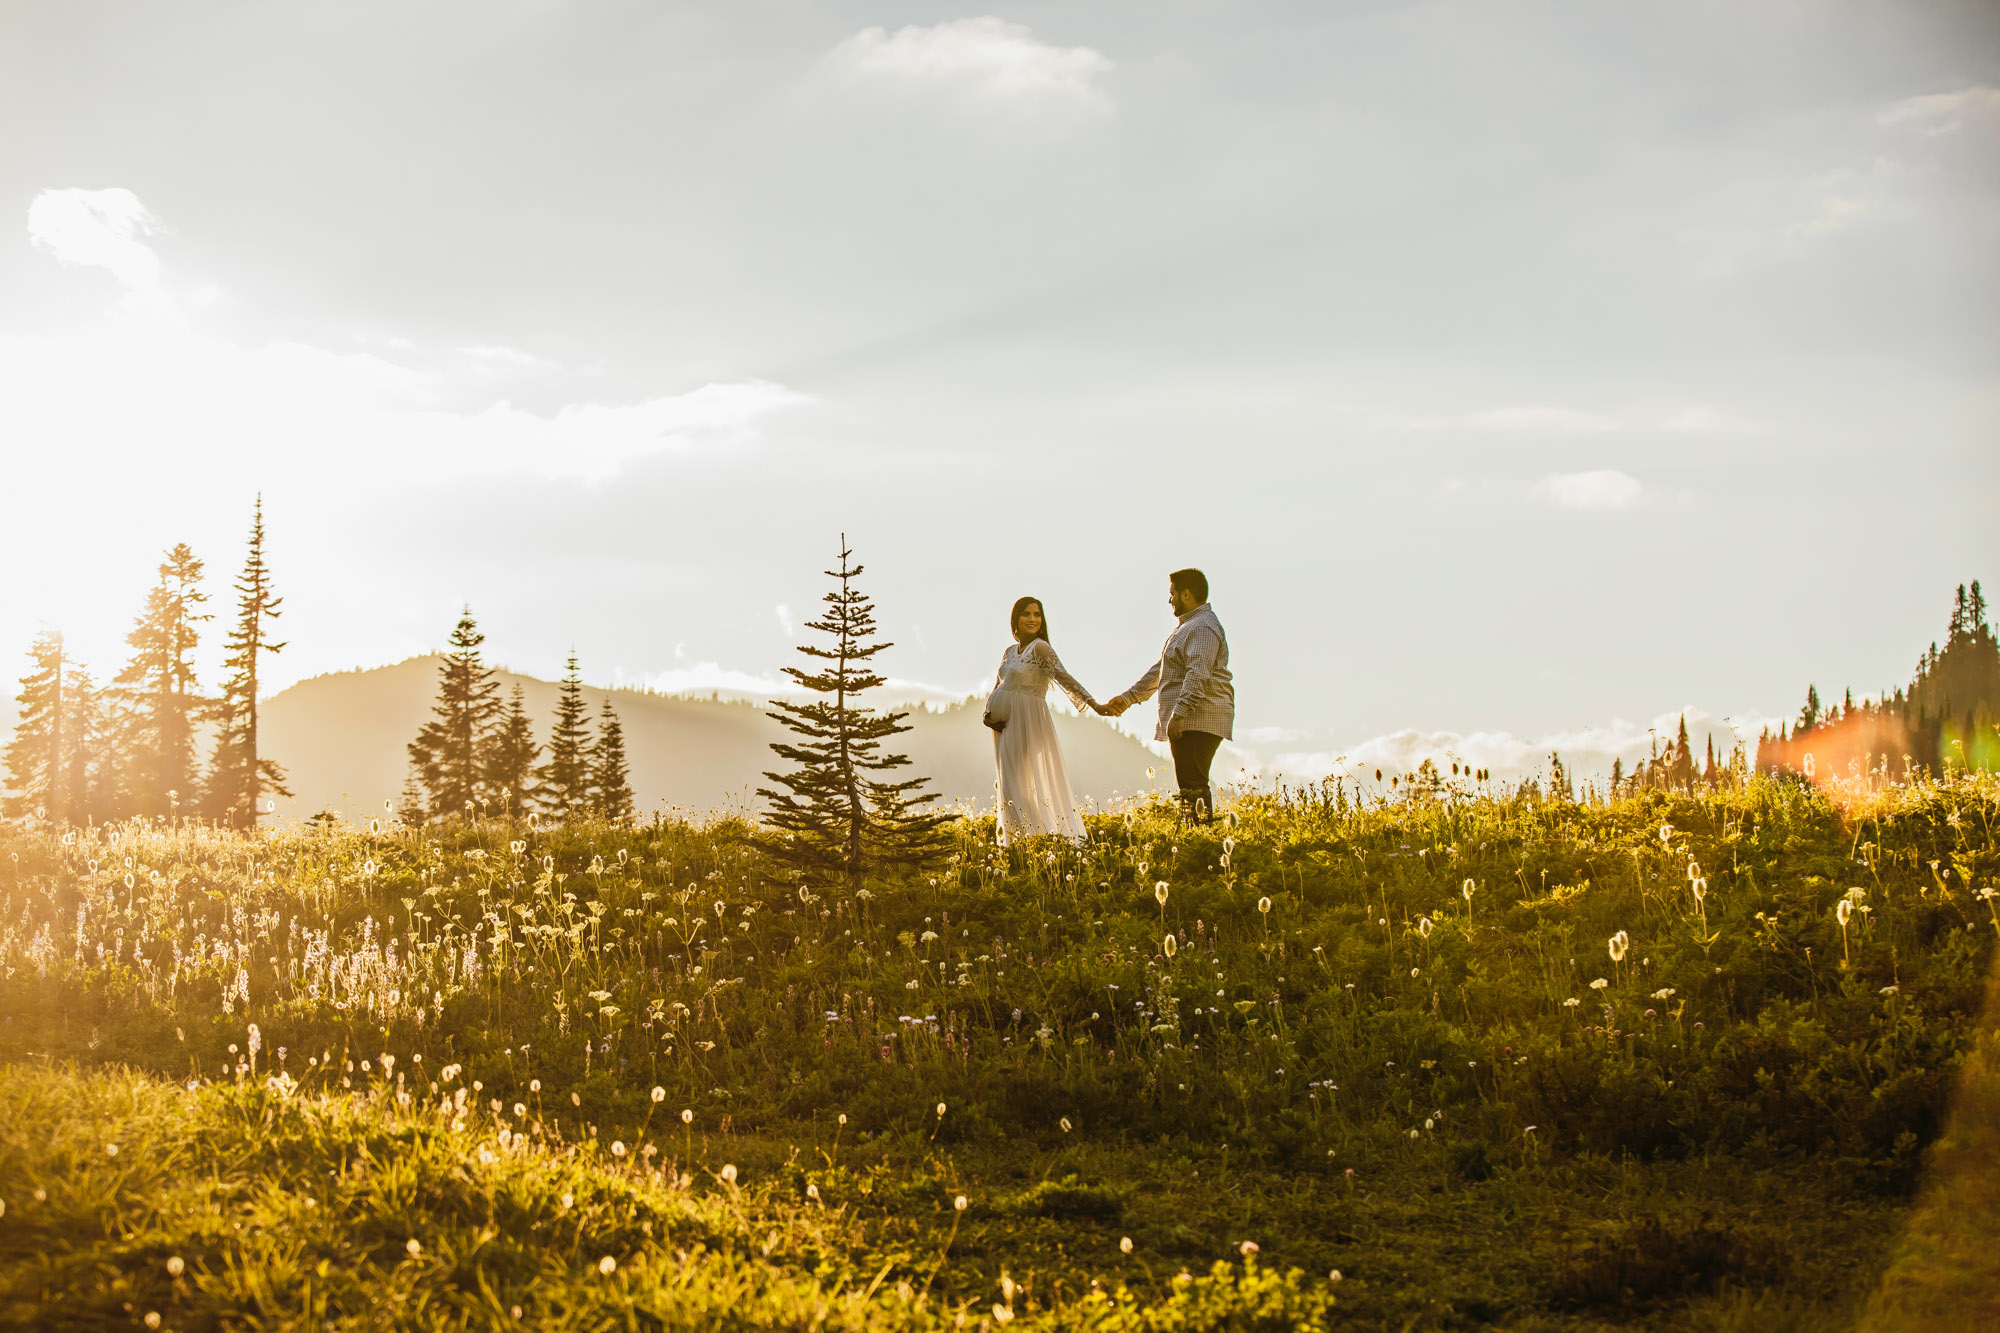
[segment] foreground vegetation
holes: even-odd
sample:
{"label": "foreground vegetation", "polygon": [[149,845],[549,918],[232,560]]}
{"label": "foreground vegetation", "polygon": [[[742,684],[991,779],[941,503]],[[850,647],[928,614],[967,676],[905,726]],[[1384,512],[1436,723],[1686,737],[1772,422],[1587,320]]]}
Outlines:
{"label": "foreground vegetation", "polygon": [[1067,1328],[1849,1326],[1894,1257],[1906,1307],[1937,1283],[1896,1246],[1963,1063],[1992,1056],[1978,1016],[1995,934],[2000,779],[1978,776],[1831,791],[1760,776],[1741,788],[1582,802],[1429,777],[1385,800],[1336,788],[1246,795],[1213,830],[1181,829],[1159,804],[1093,817],[1088,847],[991,847],[991,825],[964,820],[948,865],[846,894],[787,880],[731,824],[461,824],[243,836],[160,824],[4,836],[0,856],[0,1319],[45,1326],[159,1326],[952,1327],[1015,1321]]}

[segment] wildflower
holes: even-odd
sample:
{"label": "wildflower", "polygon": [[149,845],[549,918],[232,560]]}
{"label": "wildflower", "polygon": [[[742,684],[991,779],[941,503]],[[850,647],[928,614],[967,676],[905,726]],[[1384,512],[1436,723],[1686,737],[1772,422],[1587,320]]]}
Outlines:
{"label": "wildflower", "polygon": [[1158,903],[1163,907],[1168,899],[1169,895],[1169,884],[1163,880],[1155,883],[1154,894]]}
{"label": "wildflower", "polygon": [[1268,896],[1260,898],[1257,905],[1260,913],[1268,915],[1272,906],[1270,898]]}
{"label": "wildflower", "polygon": [[422,1252],[422,1247],[419,1241],[414,1238],[407,1239],[405,1248],[409,1256],[413,1259],[419,1257]]}
{"label": "wildflower", "polygon": [[1676,989],[1671,987],[1666,987],[1654,992],[1651,998],[1663,1002],[1669,999],[1676,993]]}
{"label": "wildflower", "polygon": [[1413,978],[1418,977],[1421,969],[1413,967],[1409,975]]}
{"label": "wildflower", "polygon": [[726,1184],[735,1185],[737,1178],[737,1168],[732,1164],[725,1164],[721,1170],[720,1177]]}
{"label": "wildflower", "polygon": [[966,1210],[969,1202],[966,1196],[962,1195],[957,1195],[954,1201],[954,1207],[956,1211],[962,1212]]}
{"label": "wildflower", "polygon": [[1433,924],[1428,917],[1420,917],[1418,923],[1417,930],[1421,937],[1428,938],[1433,928]]}
{"label": "wildflower", "polygon": [[115,1143],[110,1143],[106,1145],[105,1150],[108,1156],[114,1157],[118,1155],[119,1149],[119,1145]]}
{"label": "wildflower", "polygon": [[513,1112],[518,1119],[525,1117],[526,1108],[524,1104],[516,1102],[513,1106]]}
{"label": "wildflower", "polygon": [[626,1147],[622,1141],[614,1140],[611,1146],[611,1151],[614,1156],[622,1158],[626,1155]]}
{"label": "wildflower", "polygon": [[1162,948],[1166,957],[1170,958],[1174,957],[1177,951],[1177,941],[1171,933],[1164,937]]}
{"label": "wildflower", "polygon": [[656,1104],[663,1102],[666,1094],[664,1088],[660,1086],[655,1086],[651,1092],[651,1101]]}
{"label": "wildflower", "polygon": [[530,1092],[534,1094],[539,1094],[541,1087],[539,1079],[533,1079],[530,1083],[529,1088]]}
{"label": "wildflower", "polygon": [[559,1203],[562,1211],[567,1211],[574,1205],[574,1197],[572,1193],[568,1192],[564,1192],[560,1197]]}
{"label": "wildflower", "polygon": [[1603,978],[1596,978],[1590,984],[1590,988],[1597,990],[1602,990],[1608,986],[1608,981]]}
{"label": "wildflower", "polygon": [[1120,1251],[1125,1254],[1130,1254],[1133,1249],[1133,1243],[1130,1236],[1122,1237],[1119,1243]]}
{"label": "wildflower", "polygon": [[1658,835],[1663,845],[1670,843],[1674,832],[1673,826],[1669,823],[1664,823],[1661,827]]}
{"label": "wildflower", "polygon": [[607,1255],[599,1259],[597,1267],[600,1274],[608,1277],[616,1271],[617,1263],[614,1257]]}
{"label": "wildflower", "polygon": [[1239,1251],[1243,1256],[1247,1257],[1258,1253],[1260,1248],[1256,1242],[1248,1240],[1244,1240],[1239,1247]]}
{"label": "wildflower", "polygon": [[1338,1283],[1344,1279],[1341,1270],[1337,1269],[1332,1269],[1329,1274],[1329,1281],[1333,1283]]}
{"label": "wildflower", "polygon": [[1567,998],[1563,1003],[1565,1006],[1574,1008],[1581,1003],[1576,997]]}
{"label": "wildflower", "polygon": [[185,1261],[179,1256],[172,1256],[166,1262],[166,1269],[170,1276],[175,1277],[181,1276],[185,1270]]}
{"label": "wildflower", "polygon": [[940,1119],[947,1113],[947,1104],[941,1101],[936,1106],[936,1114]]}
{"label": "wildflower", "polygon": [[1629,937],[1623,929],[1609,939],[1609,952],[1613,962],[1622,962],[1629,948]]}
{"label": "wildflower", "polygon": [[1893,984],[1880,987],[1879,994],[1887,995],[1899,993],[1900,985]]}
{"label": "wildflower", "polygon": [[1005,1323],[1012,1319],[1013,1313],[1009,1307],[1000,1303],[995,1303],[992,1307],[992,1313],[994,1320],[998,1323]]}
{"label": "wildflower", "polygon": [[820,1201],[820,1193],[816,1183],[808,1182],[806,1189],[806,1197],[815,1201]]}
{"label": "wildflower", "polygon": [[1066,1133],[1070,1132],[1072,1128],[1072,1121],[1067,1117],[1062,1117],[1059,1122],[1062,1131]]}

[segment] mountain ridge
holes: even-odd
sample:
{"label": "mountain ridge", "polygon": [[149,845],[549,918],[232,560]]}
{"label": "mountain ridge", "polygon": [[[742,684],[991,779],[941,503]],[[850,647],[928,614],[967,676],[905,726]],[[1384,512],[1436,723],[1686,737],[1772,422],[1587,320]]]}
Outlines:
{"label": "mountain ridge", "polygon": [[[431,653],[385,666],[330,672],[295,683],[264,701],[260,709],[260,749],[286,769],[293,798],[276,798],[279,817],[298,819],[326,809],[350,819],[366,819],[398,796],[407,771],[406,745],[431,713],[440,656]],[[787,734],[756,699],[660,694],[648,689],[583,686],[590,715],[608,698],[623,724],[636,805],[642,813],[663,806],[696,812],[753,808],[764,770],[775,766],[769,743]],[[895,704],[912,729],[894,741],[912,760],[911,771],[929,777],[943,804],[990,808],[993,783],[992,747],[975,699],[945,706]],[[1077,799],[1103,802],[1116,793],[1151,789],[1147,771],[1164,763],[1141,743],[1099,719],[1053,710]],[[504,699],[518,683],[538,741],[545,743],[558,683],[498,668],[493,677]]]}

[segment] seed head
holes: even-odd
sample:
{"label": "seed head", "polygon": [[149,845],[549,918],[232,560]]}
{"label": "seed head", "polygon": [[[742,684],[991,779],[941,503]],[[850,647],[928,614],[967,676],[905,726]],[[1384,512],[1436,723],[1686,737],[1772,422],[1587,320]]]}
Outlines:
{"label": "seed head", "polygon": [[414,1238],[407,1239],[405,1248],[409,1256],[414,1259],[420,1256],[422,1252],[422,1247],[419,1241]]}
{"label": "seed head", "polygon": [[651,1101],[656,1104],[663,1102],[666,1094],[664,1088],[660,1086],[655,1086],[651,1092]]}
{"label": "seed head", "polygon": [[680,1118],[685,1125],[691,1125],[694,1115],[691,1109],[684,1109],[680,1114]]}
{"label": "seed head", "polygon": [[1156,882],[1154,889],[1154,895],[1161,906],[1165,905],[1169,896],[1169,884],[1163,880]]}
{"label": "seed head", "polygon": [[599,1259],[597,1267],[601,1275],[610,1276],[616,1271],[617,1263],[614,1257],[607,1255]]}

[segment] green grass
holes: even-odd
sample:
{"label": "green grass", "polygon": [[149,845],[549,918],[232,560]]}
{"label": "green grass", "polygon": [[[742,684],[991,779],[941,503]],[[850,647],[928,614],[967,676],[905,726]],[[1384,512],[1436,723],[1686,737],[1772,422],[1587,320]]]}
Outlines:
{"label": "green grass", "polygon": [[1992,1059],[1977,1019],[1992,953],[2000,781],[1962,776],[1912,787],[1827,793],[1762,778],[1736,790],[1582,803],[1436,782],[1386,801],[1307,790],[1242,798],[1232,826],[1181,831],[1158,805],[1093,818],[1089,848],[991,848],[990,826],[967,820],[952,863],[855,897],[774,879],[731,822],[543,830],[500,823],[235,837],[201,829],[118,826],[71,838],[20,831],[0,839],[0,1318],[34,1326],[205,1327],[511,1327],[665,1327],[949,1327],[1012,1322],[1078,1328],[1850,1328],[1861,1310],[1974,1300],[1994,1279],[1962,1223],[1994,1187],[1959,1167],[1993,1148],[1963,1113],[1941,1140],[1960,1063]]}

